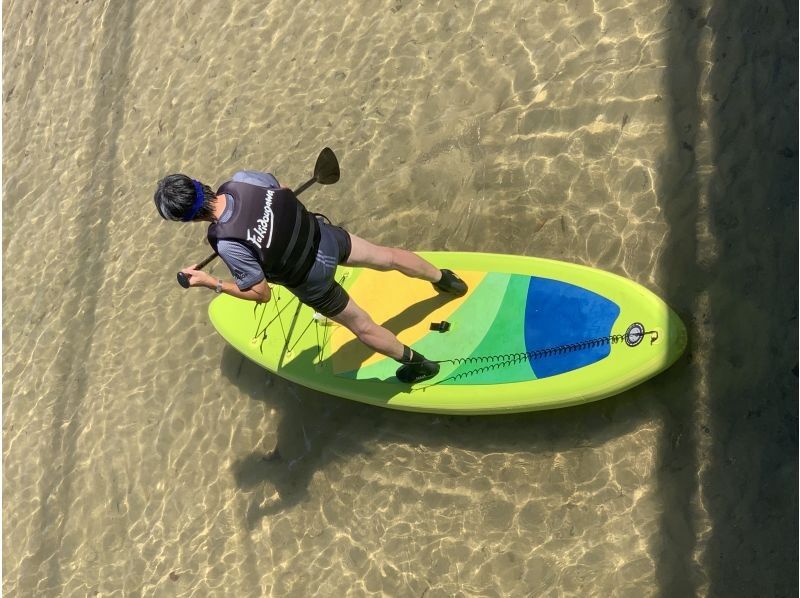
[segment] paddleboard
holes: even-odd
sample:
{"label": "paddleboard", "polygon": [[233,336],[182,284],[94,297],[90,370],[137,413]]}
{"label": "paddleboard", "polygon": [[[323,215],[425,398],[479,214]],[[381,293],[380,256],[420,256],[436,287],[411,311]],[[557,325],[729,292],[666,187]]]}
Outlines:
{"label": "paddleboard", "polygon": [[430,283],[390,272],[338,266],[337,279],[357,303],[378,323],[395,333],[400,340],[431,359],[443,362],[436,378],[413,385],[401,383],[394,375],[399,363],[369,350],[349,331],[300,303],[287,289],[273,284],[271,301],[262,305],[220,294],[208,307],[213,326],[226,341],[251,361],[288,380],[336,396],[393,409],[444,414],[497,414],[567,407],[608,397],[629,389],[668,368],[682,354],[688,338],[681,319],[656,295],[635,282],[613,274],[576,264],[531,257],[479,253],[418,252],[437,267],[453,269],[469,286],[469,293],[458,298],[437,293]]}

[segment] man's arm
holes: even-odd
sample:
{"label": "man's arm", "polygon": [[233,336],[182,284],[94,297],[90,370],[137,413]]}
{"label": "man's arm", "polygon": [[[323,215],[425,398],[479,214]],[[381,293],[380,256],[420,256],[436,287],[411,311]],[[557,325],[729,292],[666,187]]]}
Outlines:
{"label": "man's arm", "polygon": [[267,283],[264,279],[246,289],[241,289],[233,282],[227,281],[223,281],[201,270],[197,270],[192,266],[181,271],[188,276],[190,286],[195,287],[204,287],[216,290],[218,283],[221,283],[221,292],[228,294],[235,297],[247,300],[261,302],[266,302],[270,300],[271,296],[271,290]]}
{"label": "man's arm", "polygon": [[222,281],[218,278],[200,270],[193,266],[182,271],[188,276],[190,286],[199,286],[214,289],[221,283],[221,291],[232,296],[248,300],[262,302],[270,301],[271,292],[259,263],[251,251],[239,242],[224,239],[218,241],[217,250],[220,257],[234,277],[234,281]]}

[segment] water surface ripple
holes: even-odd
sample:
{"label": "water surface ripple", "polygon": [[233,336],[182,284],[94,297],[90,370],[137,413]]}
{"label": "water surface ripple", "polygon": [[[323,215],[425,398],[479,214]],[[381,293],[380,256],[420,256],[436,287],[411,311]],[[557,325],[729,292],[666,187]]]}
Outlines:
{"label": "water surface ripple", "polygon": [[[313,2],[158,2],[6,0],[3,4],[3,594],[10,596],[781,596],[796,593],[797,565],[797,4],[649,0]],[[156,180],[175,170],[218,184],[239,168],[270,170],[292,187],[309,178],[317,152],[328,144],[343,166],[340,182],[305,193],[307,206],[372,241],[415,249],[483,251],[542,256],[594,266],[634,279],[667,299],[691,329],[692,346],[671,371],[619,397],[563,411],[485,418],[436,417],[381,410],[316,393],[275,377],[245,361],[216,335],[205,314],[211,293],[179,289],[173,272],[206,256],[202,227],[160,222],[151,202]]]}

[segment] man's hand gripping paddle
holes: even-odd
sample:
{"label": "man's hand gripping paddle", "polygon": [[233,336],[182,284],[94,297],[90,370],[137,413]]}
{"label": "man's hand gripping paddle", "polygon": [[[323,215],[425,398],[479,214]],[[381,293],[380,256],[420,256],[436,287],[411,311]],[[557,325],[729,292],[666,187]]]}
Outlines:
{"label": "man's hand gripping paddle", "polygon": [[[319,183],[325,185],[336,183],[340,177],[340,171],[338,161],[333,151],[330,148],[326,147],[320,152],[315,165],[313,177],[300,186],[294,193],[299,195],[315,183]],[[190,283],[188,277],[182,272],[178,272],[177,277],[178,283],[184,288],[190,288]],[[200,270],[207,265],[217,257],[217,253],[213,253],[195,266],[195,270]]]}

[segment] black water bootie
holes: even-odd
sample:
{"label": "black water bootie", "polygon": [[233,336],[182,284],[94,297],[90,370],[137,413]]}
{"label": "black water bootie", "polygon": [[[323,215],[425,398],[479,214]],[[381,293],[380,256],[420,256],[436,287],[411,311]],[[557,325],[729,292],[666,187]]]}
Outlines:
{"label": "black water bootie", "polygon": [[429,360],[417,363],[403,365],[397,370],[396,375],[401,382],[411,384],[428,380],[434,377],[438,374],[440,368],[439,364]]}
{"label": "black water bootie", "polygon": [[442,277],[437,283],[432,283],[435,289],[443,293],[447,293],[457,296],[462,296],[466,294],[468,290],[468,285],[449,269],[441,269]]}
{"label": "black water bootie", "polygon": [[411,384],[427,380],[432,378],[438,374],[440,367],[438,363],[427,359],[422,355],[414,351],[405,345],[403,357],[399,361],[403,364],[396,372],[396,376],[400,382]]}

